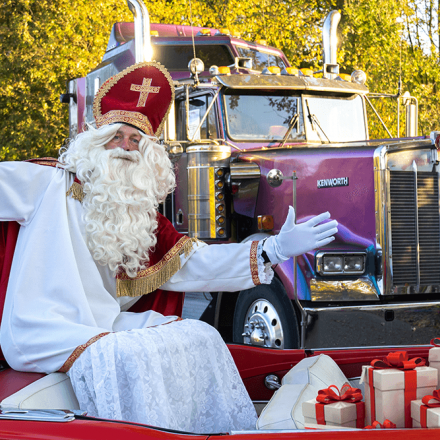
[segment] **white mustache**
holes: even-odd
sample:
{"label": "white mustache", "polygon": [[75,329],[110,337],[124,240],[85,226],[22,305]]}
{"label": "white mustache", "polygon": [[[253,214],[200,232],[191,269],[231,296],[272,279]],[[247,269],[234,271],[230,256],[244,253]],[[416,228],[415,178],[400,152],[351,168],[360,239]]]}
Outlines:
{"label": "white mustache", "polygon": [[137,151],[126,151],[121,148],[117,148],[110,151],[109,156],[111,158],[119,159],[128,160],[132,162],[139,163],[140,159],[140,153]]}

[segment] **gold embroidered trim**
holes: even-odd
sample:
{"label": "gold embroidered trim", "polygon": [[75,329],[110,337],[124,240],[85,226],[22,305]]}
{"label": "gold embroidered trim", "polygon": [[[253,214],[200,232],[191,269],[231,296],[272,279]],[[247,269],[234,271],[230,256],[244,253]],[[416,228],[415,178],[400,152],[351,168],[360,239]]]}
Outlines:
{"label": "gold embroidered trim", "polygon": [[118,81],[129,73],[139,68],[146,66],[154,66],[164,74],[170,85],[172,95],[169,107],[164,116],[154,135],[158,137],[162,131],[170,111],[175,98],[174,83],[171,76],[164,66],[157,62],[141,62],[133,65],[107,80],[100,88],[96,94],[93,103],[93,113],[98,129],[101,125],[97,123],[103,116],[101,112],[101,100]]}
{"label": "gold embroidered trim", "polygon": [[93,337],[88,341],[84,344],[81,345],[76,348],[68,358],[61,368],[57,371],[64,373],[66,373],[71,368],[73,364],[88,347],[103,337],[109,334],[111,332],[104,332]]}
{"label": "gold embroidered trim", "polygon": [[57,158],[45,157],[43,158],[35,158],[26,160],[23,162],[27,162],[41,165],[54,167],[58,167],[62,168],[63,167],[59,164]]}
{"label": "gold embroidered trim", "polygon": [[135,278],[131,278],[125,273],[117,275],[117,297],[124,296],[134,297],[147,294],[157,289],[166,282],[176,273],[181,269],[181,262],[180,257],[183,253],[187,258],[193,249],[195,244],[198,245],[199,240],[195,238],[182,237],[164,256],[158,263],[139,272]]}
{"label": "gold embroidered trim", "polygon": [[73,182],[73,183],[69,189],[66,193],[66,197],[67,196],[71,195],[73,199],[77,200],[81,202],[82,202],[85,196],[82,185],[76,182]]}
{"label": "gold embroidered trim", "polygon": [[258,273],[257,251],[259,241],[253,241],[251,245],[250,254],[250,265],[252,280],[255,286],[256,285],[260,285],[261,283]]}
{"label": "gold embroidered trim", "polygon": [[113,123],[125,123],[133,125],[143,131],[148,135],[153,136],[154,134],[153,129],[148,117],[138,112],[131,112],[123,110],[113,110],[108,112],[104,115],[96,119],[96,123],[97,127]]}

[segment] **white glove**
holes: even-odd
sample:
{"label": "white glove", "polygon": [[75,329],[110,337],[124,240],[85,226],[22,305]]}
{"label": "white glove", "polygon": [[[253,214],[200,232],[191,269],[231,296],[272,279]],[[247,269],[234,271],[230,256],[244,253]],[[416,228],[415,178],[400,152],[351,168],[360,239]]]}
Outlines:
{"label": "white glove", "polygon": [[266,239],[263,249],[269,258],[272,264],[278,264],[292,257],[300,255],[326,245],[336,238],[332,236],[338,232],[337,226],[338,224],[336,220],[321,224],[320,223],[325,220],[330,218],[330,213],[326,212],[314,217],[306,222],[295,225],[295,212],[292,206],[290,206],[287,218],[278,235],[272,236]]}

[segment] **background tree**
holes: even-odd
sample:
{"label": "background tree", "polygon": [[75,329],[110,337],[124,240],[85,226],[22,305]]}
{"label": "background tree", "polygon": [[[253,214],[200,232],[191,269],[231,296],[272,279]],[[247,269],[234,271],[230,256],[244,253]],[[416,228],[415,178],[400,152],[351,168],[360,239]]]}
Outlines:
{"label": "background tree", "polygon": [[[403,91],[408,90],[419,99],[419,132],[425,134],[439,126],[440,93],[436,84],[440,81],[438,26],[438,0],[284,0],[277,2],[268,0],[145,0],[152,22],[162,23],[189,24],[219,28],[225,27],[237,32],[246,40],[265,39],[269,45],[283,49],[292,65],[319,70],[322,66],[321,27],[326,14],[334,8],[342,12],[338,58],[342,72],[350,73],[355,69],[365,70],[368,78],[367,84],[372,92],[396,93],[401,65]],[[71,78],[84,76],[99,63],[105,50],[112,24],[117,21],[133,21],[125,0],[4,0],[0,5],[0,41],[3,49],[0,56],[0,160],[13,160],[55,154],[68,135],[67,106],[59,103],[59,95],[65,91],[65,81]],[[375,103],[393,135],[397,134],[396,101],[376,99]],[[370,137],[388,137],[375,118],[371,116]],[[404,23],[395,22],[399,17]]]}
{"label": "background tree", "polygon": [[0,3],[0,43],[2,48],[0,59],[0,160],[12,160],[43,156],[57,156],[57,150],[63,143],[68,134],[68,121],[67,106],[60,103],[59,97],[65,90],[65,83],[68,79],[85,75],[97,64],[105,51],[112,23],[116,21],[132,20],[132,16],[124,2],[96,0],[5,0]]}

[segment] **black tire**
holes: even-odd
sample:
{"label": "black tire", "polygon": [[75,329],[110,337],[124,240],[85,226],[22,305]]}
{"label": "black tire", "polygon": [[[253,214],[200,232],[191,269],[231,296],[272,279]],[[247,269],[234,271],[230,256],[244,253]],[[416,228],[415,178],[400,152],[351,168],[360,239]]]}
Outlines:
{"label": "black tire", "polygon": [[[233,342],[238,343],[244,343],[253,345],[248,337],[246,342],[243,335],[246,316],[250,310],[251,305],[261,299],[270,304],[276,312],[279,318],[279,324],[282,328],[284,349],[290,349],[299,348],[300,341],[299,338],[299,327],[298,322],[292,302],[288,297],[282,284],[275,276],[270,285],[259,285],[245,291],[241,291],[238,297],[235,309],[233,323]],[[277,340],[275,349],[280,345]]]}

